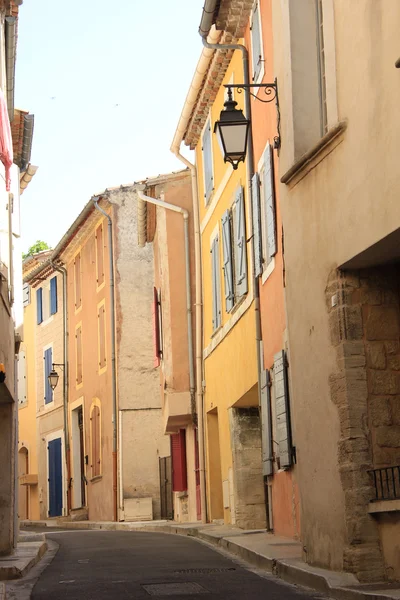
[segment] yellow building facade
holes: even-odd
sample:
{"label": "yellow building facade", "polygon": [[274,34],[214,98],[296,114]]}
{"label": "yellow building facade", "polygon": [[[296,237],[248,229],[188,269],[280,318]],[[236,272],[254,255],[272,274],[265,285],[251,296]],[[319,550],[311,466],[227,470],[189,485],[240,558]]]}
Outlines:
{"label": "yellow building facade", "polygon": [[[225,523],[231,523],[243,527],[265,527],[265,506],[261,462],[260,420],[258,406],[258,389],[255,312],[254,305],[251,248],[251,216],[246,163],[240,163],[236,171],[224,161],[214,129],[226,99],[226,83],[243,82],[242,54],[236,50],[229,63],[222,82],[208,111],[202,131],[195,144],[196,157],[202,254],[203,292],[204,301],[203,350],[205,388],[204,392],[208,517],[211,521],[223,519]],[[243,110],[243,95],[236,92],[233,98]],[[195,111],[203,110],[199,99]],[[207,77],[204,86],[208,85]]]}

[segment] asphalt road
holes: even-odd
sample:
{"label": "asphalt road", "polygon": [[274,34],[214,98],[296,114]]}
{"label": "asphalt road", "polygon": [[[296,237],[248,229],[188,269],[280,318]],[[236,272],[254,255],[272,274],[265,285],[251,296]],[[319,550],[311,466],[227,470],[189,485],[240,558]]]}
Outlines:
{"label": "asphalt road", "polygon": [[264,598],[270,600],[304,600],[318,597],[315,593],[306,591],[275,580],[269,575],[261,575],[244,567],[242,563],[234,561],[205,544],[190,538],[159,533],[86,531],[49,532],[45,537],[59,544],[59,548],[50,564],[42,571],[32,591],[32,600],[133,600],[149,600],[153,597],[183,600],[192,600],[196,595],[199,599],[220,600],[224,599],[255,600]]}

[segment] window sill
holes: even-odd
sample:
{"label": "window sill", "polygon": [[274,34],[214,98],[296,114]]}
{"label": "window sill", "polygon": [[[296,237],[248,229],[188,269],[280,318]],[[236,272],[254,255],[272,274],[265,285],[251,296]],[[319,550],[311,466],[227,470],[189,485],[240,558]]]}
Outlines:
{"label": "window sill", "polygon": [[231,310],[228,314],[233,315],[240,307],[245,301],[248,295],[248,292],[240,298],[235,304]]}
{"label": "window sill", "polygon": [[91,483],[95,483],[101,480],[102,480],[102,475],[98,475],[90,479],[90,481]]}
{"label": "window sill", "polygon": [[185,491],[177,492],[177,498],[182,499],[184,499],[188,497],[188,492],[186,489]]}
{"label": "window sill", "polygon": [[262,274],[261,281],[263,286],[268,279],[274,270],[275,268],[275,257],[272,257],[271,261],[270,262],[265,269]]}
{"label": "window sill", "polygon": [[400,499],[395,499],[393,500],[382,500],[369,503],[368,510],[368,514],[374,514],[394,512],[400,512]]}
{"label": "window sill", "polygon": [[[292,183],[297,176],[306,175],[309,171],[315,165],[311,165],[312,161],[316,160],[318,164],[327,154],[323,152],[347,129],[347,121],[341,121],[331,129],[307,152],[298,160],[291,167],[280,179],[281,183],[287,184]],[[307,167],[311,167],[308,170]]]}

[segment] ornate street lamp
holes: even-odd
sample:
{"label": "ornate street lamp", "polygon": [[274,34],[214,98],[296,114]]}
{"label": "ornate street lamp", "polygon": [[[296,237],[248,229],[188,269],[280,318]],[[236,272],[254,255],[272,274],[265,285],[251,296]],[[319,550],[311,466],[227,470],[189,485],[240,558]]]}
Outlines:
{"label": "ornate street lamp", "polygon": [[59,376],[54,367],[58,367],[63,368],[65,364],[61,364],[53,363],[52,368],[52,370],[48,376],[48,380],[51,388],[54,392],[54,390],[57,386],[59,380]]}
{"label": "ornate street lamp", "polygon": [[214,131],[217,135],[221,150],[224,158],[224,163],[228,162],[232,164],[234,170],[238,169],[238,164],[245,159],[248,135],[250,125],[250,121],[244,117],[242,110],[236,108],[237,102],[233,100],[231,87],[228,87],[228,98],[224,105],[225,109],[220,112],[220,120],[215,123]]}
{"label": "ornate street lamp", "polygon": [[[274,148],[280,149],[280,117],[278,97],[277,81],[275,79],[274,83],[256,84],[228,84],[224,86],[228,92],[228,98],[224,105],[225,109],[221,111],[219,120],[215,124],[214,131],[217,135],[225,163],[226,162],[232,163],[233,169],[237,170],[239,162],[245,161],[250,126],[251,122],[243,114],[242,110],[236,108],[237,104],[232,97],[232,88],[236,88],[239,94],[244,90],[249,90],[249,94],[256,99],[264,103],[269,103],[275,101],[277,112],[277,130],[278,134],[274,139]],[[265,98],[260,97],[250,91],[251,88],[260,88],[264,88]]]}

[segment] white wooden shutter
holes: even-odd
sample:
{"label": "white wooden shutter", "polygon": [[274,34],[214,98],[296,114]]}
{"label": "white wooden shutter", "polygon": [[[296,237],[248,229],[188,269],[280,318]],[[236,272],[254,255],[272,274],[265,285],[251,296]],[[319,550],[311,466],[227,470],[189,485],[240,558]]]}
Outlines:
{"label": "white wooden shutter", "polygon": [[255,173],[252,179],[252,206],[253,228],[254,254],[255,266],[255,277],[259,276],[262,272],[262,250],[261,227],[260,195],[260,182],[258,173]]}
{"label": "white wooden shutter", "polygon": [[212,151],[211,146],[212,141],[211,138],[211,125],[209,120],[204,131],[203,138],[203,144],[202,148],[203,154],[204,181],[205,189],[205,194],[204,192],[206,203],[211,195],[214,186],[213,179]]}
{"label": "white wooden shutter", "polygon": [[288,387],[286,360],[285,351],[281,351],[274,356],[274,375],[275,395],[277,440],[279,447],[280,467],[290,467],[292,463],[292,447],[291,434],[290,413]]}
{"label": "white wooden shutter", "polygon": [[263,475],[265,476],[273,474],[273,459],[272,436],[271,404],[269,380],[269,371],[264,369],[261,373],[261,378],[260,382],[261,388],[261,413],[262,435],[262,461]]}
{"label": "white wooden shutter", "polygon": [[23,286],[23,306],[25,306],[29,305],[31,300],[30,299],[31,289],[29,284],[27,283],[26,282]]}
{"label": "white wooden shutter", "polygon": [[212,316],[213,331],[217,329],[221,324],[222,320],[221,311],[221,295],[220,284],[219,261],[219,242],[217,235],[212,242],[211,255],[212,277]]}
{"label": "white wooden shutter", "polygon": [[237,299],[243,296],[248,292],[247,271],[247,255],[246,238],[245,215],[244,205],[243,188],[241,187],[236,191],[235,206],[235,269],[236,291]]}
{"label": "white wooden shutter", "polygon": [[261,70],[262,62],[261,35],[260,37],[260,21],[259,2],[257,1],[254,7],[253,12],[251,27],[252,60],[252,73],[253,81],[257,81],[259,75]]}
{"label": "white wooden shutter", "polygon": [[264,191],[263,195],[265,204],[266,225],[267,241],[267,261],[268,263],[277,251],[276,236],[276,223],[275,202],[274,185],[273,162],[273,153],[271,145],[269,143],[264,153],[264,175],[263,179]]}
{"label": "white wooden shutter", "polygon": [[224,262],[223,265],[224,275],[225,297],[226,311],[230,312],[234,305],[233,271],[231,230],[231,222],[230,211],[226,210],[222,217],[222,229],[223,251]]}

